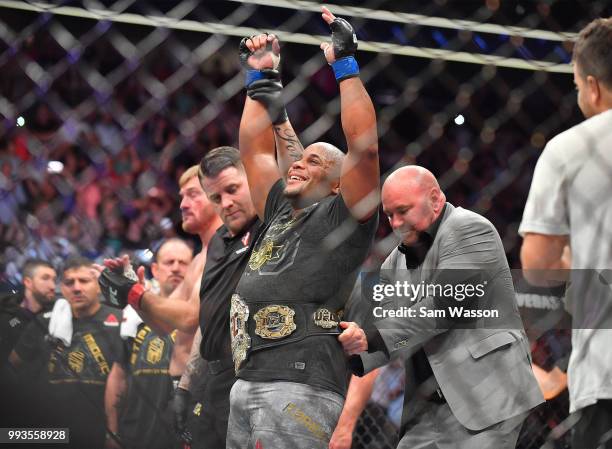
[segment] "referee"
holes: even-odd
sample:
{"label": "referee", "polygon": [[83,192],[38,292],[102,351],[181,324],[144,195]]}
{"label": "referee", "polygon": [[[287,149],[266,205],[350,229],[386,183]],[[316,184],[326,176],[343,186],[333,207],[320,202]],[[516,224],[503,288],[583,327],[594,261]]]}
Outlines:
{"label": "referee", "polygon": [[[220,147],[213,150],[202,159],[200,166],[200,179],[205,192],[224,223],[210,240],[200,292],[200,328],[202,336],[200,348],[201,359],[193,351],[186,373],[181,380],[179,388],[188,389],[192,378],[204,376],[206,380],[196,406],[193,410],[194,418],[190,429],[194,435],[192,448],[225,448],[229,407],[229,394],[235,379],[231,351],[229,327],[230,298],[250,256],[253,244],[259,235],[262,223],[257,219],[250,195],[244,169],[237,149],[230,147]],[[199,365],[193,365],[200,359]]]}

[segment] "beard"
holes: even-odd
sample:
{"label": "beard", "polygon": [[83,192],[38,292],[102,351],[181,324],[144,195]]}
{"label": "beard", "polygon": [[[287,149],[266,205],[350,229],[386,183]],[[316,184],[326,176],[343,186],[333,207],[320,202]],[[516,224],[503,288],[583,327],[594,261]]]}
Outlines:
{"label": "beard", "polygon": [[189,234],[197,234],[198,224],[194,222],[188,222],[190,223],[182,222],[181,226],[184,232],[188,233]]}
{"label": "beard", "polygon": [[288,199],[294,199],[299,197],[302,190],[302,187],[290,189],[290,187],[286,186],[283,192],[283,196]]}
{"label": "beard", "polygon": [[296,187],[291,186],[291,188],[285,187],[282,195],[289,200],[294,208],[295,209],[302,209],[318,202],[331,195],[335,194],[328,185],[322,182],[320,182],[314,185],[310,184],[309,185],[303,184]]}
{"label": "beard", "polygon": [[32,291],[32,296],[37,303],[44,307],[48,306],[49,304],[53,302],[55,294],[54,296],[53,294],[50,298],[46,295],[41,292],[37,291]]}

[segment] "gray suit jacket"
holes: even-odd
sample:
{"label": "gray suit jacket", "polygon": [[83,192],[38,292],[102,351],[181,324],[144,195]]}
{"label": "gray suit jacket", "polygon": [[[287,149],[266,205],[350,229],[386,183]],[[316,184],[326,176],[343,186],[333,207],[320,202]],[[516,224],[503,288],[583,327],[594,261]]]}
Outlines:
{"label": "gray suit jacket", "polygon": [[[544,401],[532,371],[529,345],[518,310],[510,271],[499,235],[491,223],[480,215],[448,204],[432,244],[420,267],[408,270],[404,254],[395,249],[381,266],[381,283],[394,284],[398,281],[407,280],[413,284],[437,283],[441,270],[458,274],[458,278],[476,274],[486,283],[486,294],[478,305],[480,309],[498,310],[500,317],[495,319],[482,318],[468,322],[415,317],[385,318],[375,322],[384,342],[389,356],[409,356],[422,347],[431,365],[435,377],[454,415],[461,424],[471,430],[481,430],[530,409]],[[418,314],[423,310],[440,310],[440,301],[430,296],[419,297],[412,301],[404,296],[383,299],[382,309],[398,309],[403,306],[415,309]],[[386,354],[379,353],[362,354],[361,358],[366,372],[388,361]],[[452,305],[460,306],[468,303],[451,300]],[[408,395],[416,392],[406,391]]]}

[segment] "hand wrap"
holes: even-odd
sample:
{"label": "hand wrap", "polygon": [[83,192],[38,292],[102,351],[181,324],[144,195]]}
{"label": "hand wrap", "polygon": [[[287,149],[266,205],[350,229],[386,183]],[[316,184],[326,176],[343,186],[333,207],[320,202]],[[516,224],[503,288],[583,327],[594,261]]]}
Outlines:
{"label": "hand wrap", "polygon": [[111,305],[121,308],[123,308],[128,304],[132,306],[135,310],[140,310],[140,301],[145,291],[144,285],[128,278],[123,274],[107,268],[102,271],[98,280],[103,296],[108,300]]}

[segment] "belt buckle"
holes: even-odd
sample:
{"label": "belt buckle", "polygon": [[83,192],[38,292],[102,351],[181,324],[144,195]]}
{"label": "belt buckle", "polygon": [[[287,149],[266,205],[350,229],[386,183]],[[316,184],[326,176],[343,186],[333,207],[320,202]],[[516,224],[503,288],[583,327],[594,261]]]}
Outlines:
{"label": "belt buckle", "polygon": [[247,331],[247,322],[249,315],[248,305],[244,302],[238,294],[233,294],[231,298],[230,317],[230,326],[231,342],[232,356],[234,363],[235,371],[238,372],[239,367],[247,357],[248,350],[251,345],[251,339]]}
{"label": "belt buckle", "polygon": [[291,334],[297,327],[294,321],[295,311],[290,307],[279,305],[269,305],[264,307],[254,314],[253,318],[256,324],[255,333],[265,339],[278,339],[283,338]]}

